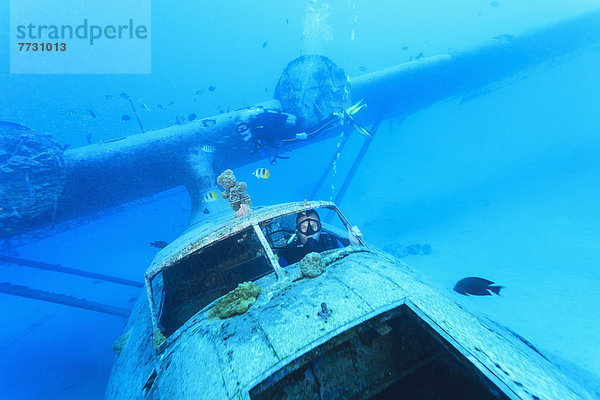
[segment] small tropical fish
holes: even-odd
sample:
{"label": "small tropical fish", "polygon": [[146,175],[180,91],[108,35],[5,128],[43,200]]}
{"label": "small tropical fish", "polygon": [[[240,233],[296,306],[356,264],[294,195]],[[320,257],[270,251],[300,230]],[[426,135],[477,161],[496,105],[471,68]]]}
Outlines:
{"label": "small tropical fish", "polygon": [[455,284],[454,290],[458,293],[464,295],[472,295],[487,296],[491,295],[490,291],[498,295],[503,286],[490,286],[495,283],[484,278],[474,277],[469,277],[460,280]]}
{"label": "small tropical fish", "polygon": [[121,118],[123,121],[129,121],[131,118],[131,116],[127,115],[122,115]]}
{"label": "small tropical fish", "polygon": [[268,169],[264,168],[258,168],[251,174],[254,175],[256,178],[261,179],[268,179],[270,175],[270,173]]}
{"label": "small tropical fish", "polygon": [[363,72],[365,72],[367,69],[368,68],[364,66],[360,66],[358,69]]}
{"label": "small tropical fish", "polygon": [[210,212],[206,207],[203,211],[204,214],[209,214]]}
{"label": "small tropical fish", "polygon": [[216,124],[216,120],[212,119],[206,119],[202,121],[202,125],[205,127],[214,126]]}
{"label": "small tropical fish", "polygon": [[196,91],[195,94],[196,95],[200,95],[204,93],[205,91],[204,89],[200,89]]}
{"label": "small tropical fish", "polygon": [[190,113],[192,114],[189,114],[188,119],[190,122],[195,120],[197,117],[198,116],[194,113]]}
{"label": "small tropical fish", "polygon": [[203,195],[203,201],[206,202],[211,202],[217,200],[217,194],[214,192],[208,192]]}
{"label": "small tropical fish", "polygon": [[169,106],[172,106],[176,103],[174,101],[170,101],[169,104]]}
{"label": "small tropical fish", "polygon": [[424,58],[424,56],[422,52],[420,52],[415,58],[415,60],[418,60]]}
{"label": "small tropical fish", "polygon": [[217,150],[216,149],[214,146],[210,145],[207,144],[207,145],[202,146],[202,151],[203,151],[207,153],[213,153]]}
{"label": "small tropical fish", "polygon": [[216,87],[211,85],[211,86],[208,87],[208,90],[212,92],[216,90]]}
{"label": "small tropical fish", "polygon": [[121,94],[120,92],[120,97],[126,100],[128,100],[130,97],[127,93],[123,92]]}
{"label": "small tropical fish", "polygon": [[266,41],[262,43],[262,48],[266,48],[269,44],[269,41]]}
{"label": "small tropical fish", "polygon": [[498,1],[493,1],[489,4],[493,7],[499,7],[499,5],[500,5]]}
{"label": "small tropical fish", "polygon": [[285,21],[286,21],[286,24],[289,24],[289,20],[287,17]]}
{"label": "small tropical fish", "polygon": [[161,249],[166,247],[168,244],[167,242],[163,241],[153,241],[155,242],[150,242],[150,246],[153,247]]}
{"label": "small tropical fish", "polygon": [[73,109],[65,109],[67,110],[63,110],[63,114],[69,116],[73,116],[77,115],[77,111]]}
{"label": "small tropical fish", "polygon": [[96,118],[96,114],[90,109],[88,109],[86,110],[89,115],[93,118],[95,119]]}
{"label": "small tropical fish", "polygon": [[400,49],[404,51],[405,51],[409,49],[409,47],[408,46],[404,46]]}

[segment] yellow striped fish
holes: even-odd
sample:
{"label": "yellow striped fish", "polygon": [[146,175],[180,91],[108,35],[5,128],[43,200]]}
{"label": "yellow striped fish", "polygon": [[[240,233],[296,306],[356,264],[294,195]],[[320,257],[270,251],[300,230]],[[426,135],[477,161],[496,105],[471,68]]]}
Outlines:
{"label": "yellow striped fish", "polygon": [[203,195],[203,201],[206,202],[211,202],[217,200],[217,194],[214,192],[208,192]]}
{"label": "yellow striped fish", "polygon": [[264,168],[258,168],[251,174],[254,175],[256,178],[261,179],[268,179],[270,175],[270,173],[268,169]]}

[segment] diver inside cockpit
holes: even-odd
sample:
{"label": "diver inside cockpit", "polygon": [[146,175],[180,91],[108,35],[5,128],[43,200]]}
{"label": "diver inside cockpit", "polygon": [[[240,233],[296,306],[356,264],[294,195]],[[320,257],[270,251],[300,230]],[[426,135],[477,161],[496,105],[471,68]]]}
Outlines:
{"label": "diver inside cockpit", "polygon": [[347,239],[330,232],[323,232],[320,218],[317,210],[309,210],[296,215],[296,232],[284,247],[279,252],[279,262],[281,266],[289,265],[298,262],[309,253],[314,252],[321,252],[351,245],[361,245],[356,236],[356,232],[349,230]]}

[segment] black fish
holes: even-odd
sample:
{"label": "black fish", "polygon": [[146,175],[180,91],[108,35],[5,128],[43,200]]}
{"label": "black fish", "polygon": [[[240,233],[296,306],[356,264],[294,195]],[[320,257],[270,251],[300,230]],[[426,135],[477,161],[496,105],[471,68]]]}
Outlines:
{"label": "black fish", "polygon": [[491,295],[490,291],[499,295],[501,290],[504,286],[490,286],[495,283],[484,278],[474,277],[469,277],[460,280],[455,285],[454,289],[457,293],[465,295],[471,295],[486,296]]}
{"label": "black fish", "polygon": [[262,43],[262,48],[266,48],[268,46],[269,42],[270,41],[266,41]]}
{"label": "black fish", "polygon": [[203,211],[204,214],[209,214],[210,212],[206,207]]}
{"label": "black fish", "polygon": [[208,88],[209,92],[210,90],[211,92],[216,90],[216,87],[214,86],[209,86]]}
{"label": "black fish", "polygon": [[358,69],[363,72],[365,72],[367,69],[368,68],[364,66],[360,66]]}
{"label": "black fish", "polygon": [[157,241],[153,242],[150,242],[150,246],[161,249],[165,248],[168,244],[167,242],[163,241]]}
{"label": "black fish", "polygon": [[192,114],[189,114],[188,119],[190,121],[194,121],[197,117],[198,116],[194,113],[190,113]]}
{"label": "black fish", "polygon": [[214,126],[216,124],[216,120],[212,119],[206,119],[202,121],[202,125],[205,127]]}
{"label": "black fish", "polygon": [[127,115],[122,115],[121,118],[123,121],[129,121],[131,118],[131,116]]}

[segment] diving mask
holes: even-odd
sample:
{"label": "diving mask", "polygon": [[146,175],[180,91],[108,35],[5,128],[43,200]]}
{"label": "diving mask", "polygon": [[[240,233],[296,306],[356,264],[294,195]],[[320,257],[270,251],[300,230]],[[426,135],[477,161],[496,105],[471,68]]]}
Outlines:
{"label": "diving mask", "polygon": [[322,226],[319,220],[310,218],[308,218],[298,223],[296,227],[299,233],[308,236],[313,235],[321,231]]}

